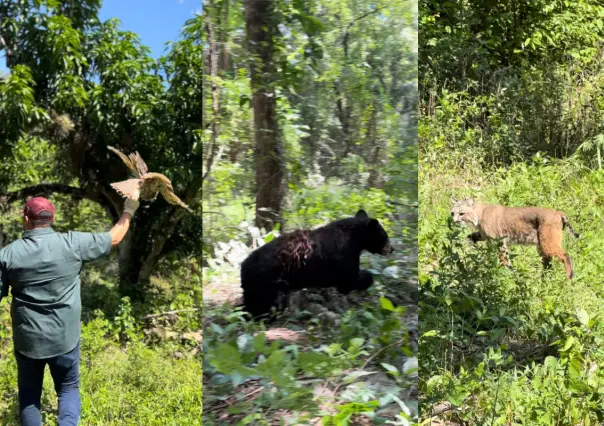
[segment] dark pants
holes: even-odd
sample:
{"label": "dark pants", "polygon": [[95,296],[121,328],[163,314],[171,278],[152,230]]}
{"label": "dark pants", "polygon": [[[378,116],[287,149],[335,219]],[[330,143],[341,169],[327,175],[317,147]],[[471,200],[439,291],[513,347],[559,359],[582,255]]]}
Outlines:
{"label": "dark pants", "polygon": [[51,358],[43,359],[31,359],[15,351],[15,355],[18,368],[18,383],[21,425],[26,426],[42,426],[40,409],[45,365],[49,365],[50,370],[58,397],[58,426],[77,426],[79,418],[81,405],[79,391],[79,369],[80,347],[79,342],[76,347],[68,353]]}

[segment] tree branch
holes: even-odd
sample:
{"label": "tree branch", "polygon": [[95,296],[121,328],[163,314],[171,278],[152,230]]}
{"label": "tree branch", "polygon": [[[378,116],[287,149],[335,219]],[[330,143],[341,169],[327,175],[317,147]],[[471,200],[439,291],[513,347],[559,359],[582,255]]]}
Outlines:
{"label": "tree branch", "polygon": [[370,11],[352,20],[346,27],[346,34],[350,28],[357,22],[365,18],[382,10],[386,9],[391,6],[389,4],[384,6],[383,6]]}
{"label": "tree branch", "polygon": [[80,188],[74,187],[67,185],[55,183],[51,183],[49,184],[41,184],[5,194],[0,194],[0,202],[6,204],[21,200],[25,200],[27,197],[46,196],[53,193],[57,193],[66,195],[70,195],[74,198],[79,199],[85,198],[99,202],[98,197],[91,196],[91,194]]}
{"label": "tree branch", "polygon": [[406,207],[411,208],[418,208],[418,205],[416,204],[408,204],[387,200],[386,202],[389,204]]}
{"label": "tree branch", "polygon": [[432,408],[430,415],[432,417],[437,417],[447,412],[455,409],[456,407],[451,404],[449,401],[442,403]]}
{"label": "tree branch", "polygon": [[0,33],[0,49],[4,48],[7,61],[8,64],[10,62],[10,58],[12,55],[12,51],[6,42],[3,36]]}

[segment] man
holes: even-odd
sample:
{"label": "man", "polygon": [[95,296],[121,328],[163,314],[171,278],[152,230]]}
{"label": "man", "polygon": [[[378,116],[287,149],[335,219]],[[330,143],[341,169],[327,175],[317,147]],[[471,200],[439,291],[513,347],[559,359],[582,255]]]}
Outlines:
{"label": "man", "polygon": [[18,383],[21,425],[26,426],[41,426],[40,404],[45,364],[49,366],[58,397],[58,426],[77,425],[80,413],[79,376],[80,317],[81,311],[80,286],[80,271],[83,262],[95,260],[110,253],[112,247],[117,246],[127,233],[131,219],[139,205],[138,200],[126,199],[123,215],[109,232],[97,233],[72,232],[58,233],[52,229],[55,210],[53,204],[45,198],[35,197],[27,201],[23,209],[24,232],[23,237],[0,250],[0,300],[8,294],[8,287],[12,288],[12,302],[11,311],[14,347],[18,370]]}

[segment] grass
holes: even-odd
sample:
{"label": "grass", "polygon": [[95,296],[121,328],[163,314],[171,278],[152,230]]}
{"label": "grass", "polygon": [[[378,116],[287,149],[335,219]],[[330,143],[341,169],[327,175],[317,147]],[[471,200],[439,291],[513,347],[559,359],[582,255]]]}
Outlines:
{"label": "grass", "polygon": [[[604,353],[601,349],[604,338],[603,318],[604,308],[601,279],[604,268],[604,235],[599,226],[602,216],[604,173],[586,169],[573,160],[552,161],[537,155],[532,161],[501,169],[474,167],[444,168],[433,162],[422,163],[420,181],[419,281],[420,285],[420,410],[425,424],[438,420],[451,424],[512,425],[581,425],[598,424],[604,420]],[[457,198],[472,196],[481,201],[513,206],[534,205],[563,210],[581,237],[578,241],[565,232],[564,246],[573,259],[576,277],[572,282],[567,281],[561,263],[555,263],[552,271],[544,272],[535,247],[511,246],[513,271],[498,264],[496,244],[479,243],[475,248],[464,240],[469,230],[452,226],[449,217],[451,195]]]}

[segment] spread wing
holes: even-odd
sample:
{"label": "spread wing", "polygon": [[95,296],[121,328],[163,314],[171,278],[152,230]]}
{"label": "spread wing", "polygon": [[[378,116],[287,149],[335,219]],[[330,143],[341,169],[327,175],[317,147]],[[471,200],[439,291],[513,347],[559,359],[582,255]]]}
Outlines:
{"label": "spread wing", "polygon": [[130,158],[128,157],[120,151],[115,148],[111,146],[107,146],[108,149],[118,155],[129,169],[130,169],[136,178],[140,177],[140,173],[139,173],[136,161],[135,161],[131,158],[133,154],[131,154]]}
{"label": "spread wing", "polygon": [[160,192],[162,195],[170,204],[177,205],[187,210],[192,213],[192,211],[187,204],[184,203],[173,191],[168,188],[164,186],[160,187]]}
{"label": "spread wing", "polygon": [[118,193],[124,197],[133,199],[138,200],[140,196],[140,190],[143,180],[141,179],[128,179],[128,180],[110,184]]}
{"label": "spread wing", "polygon": [[140,176],[147,174],[148,170],[148,168],[146,164],[138,152],[130,153],[129,157],[132,162],[135,166]]}
{"label": "spread wing", "polygon": [[[145,176],[145,181],[153,180],[154,185],[159,191],[169,204],[177,205],[186,209],[190,212],[192,212],[188,205],[183,202],[179,197],[174,194],[172,185],[169,179],[165,176],[159,173],[150,173]],[[148,184],[147,182],[144,184]]]}

